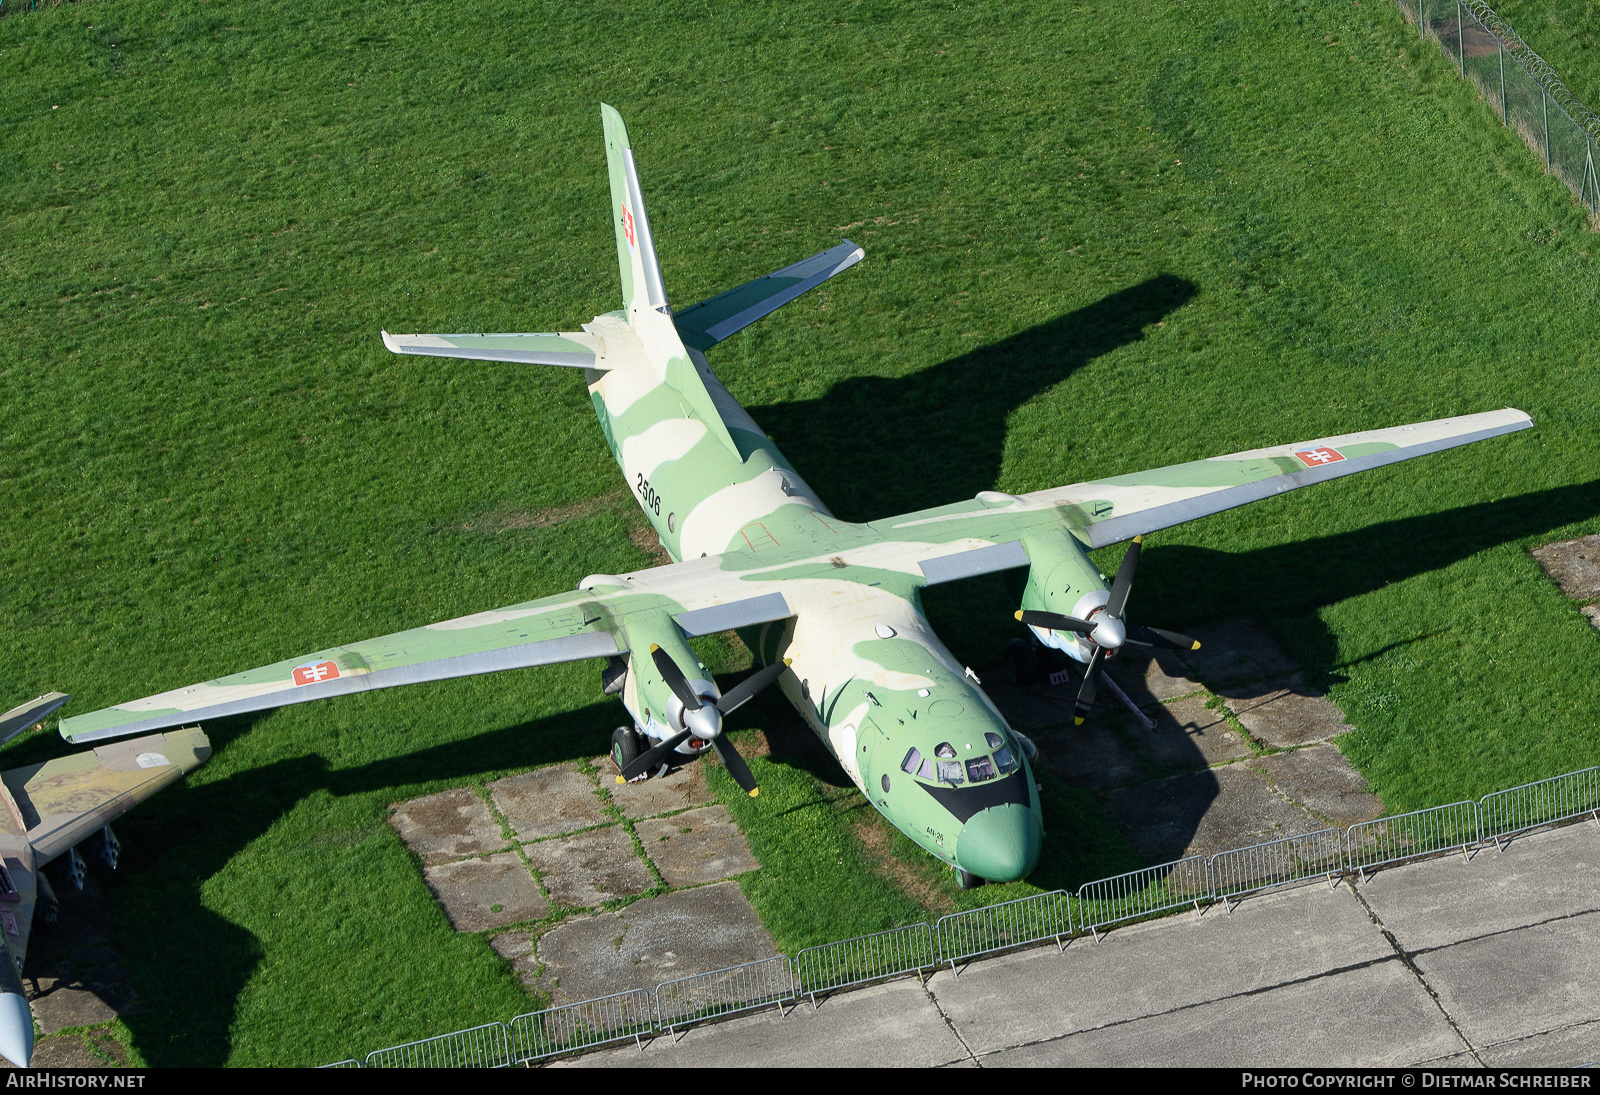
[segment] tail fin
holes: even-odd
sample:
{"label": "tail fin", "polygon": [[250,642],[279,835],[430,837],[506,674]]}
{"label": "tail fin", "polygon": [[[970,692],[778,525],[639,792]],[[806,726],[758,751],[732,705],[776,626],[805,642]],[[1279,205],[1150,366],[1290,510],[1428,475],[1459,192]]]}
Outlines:
{"label": "tail fin", "polygon": [[619,113],[608,105],[602,103],[602,109],[616,240],[624,306],[630,318],[641,309],[664,310],[668,304],[636,172],[626,127]]}

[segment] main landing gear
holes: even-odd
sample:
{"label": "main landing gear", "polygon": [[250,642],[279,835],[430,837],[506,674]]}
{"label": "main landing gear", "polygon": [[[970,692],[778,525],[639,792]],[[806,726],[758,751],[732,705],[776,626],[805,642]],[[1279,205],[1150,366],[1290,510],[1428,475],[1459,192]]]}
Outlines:
{"label": "main landing gear", "polygon": [[[624,770],[644,752],[645,746],[643,737],[634,726],[619,726],[612,732],[611,757],[620,772]],[[648,771],[634,777],[630,782],[638,782],[656,776],[664,775],[668,769],[668,764],[664,762],[654,771]]]}

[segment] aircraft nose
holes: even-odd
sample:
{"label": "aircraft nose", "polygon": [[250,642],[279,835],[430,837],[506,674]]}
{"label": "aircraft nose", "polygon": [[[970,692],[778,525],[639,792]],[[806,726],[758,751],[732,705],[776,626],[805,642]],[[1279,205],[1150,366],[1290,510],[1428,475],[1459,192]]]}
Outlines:
{"label": "aircraft nose", "polygon": [[971,817],[962,828],[956,844],[956,859],[962,868],[979,877],[998,882],[1014,881],[1025,876],[1036,866],[1041,851],[1042,835],[1038,818],[1029,807],[1016,804],[1005,804],[983,810]]}

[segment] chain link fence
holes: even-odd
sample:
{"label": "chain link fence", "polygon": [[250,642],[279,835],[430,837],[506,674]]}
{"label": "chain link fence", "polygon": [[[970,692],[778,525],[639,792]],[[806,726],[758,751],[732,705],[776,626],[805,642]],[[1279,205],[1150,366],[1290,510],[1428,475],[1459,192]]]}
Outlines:
{"label": "chain link fence", "polygon": [[1529,47],[1514,29],[1481,0],[1397,0],[1398,5],[1423,36],[1434,40],[1464,79],[1472,80],[1486,100],[1495,107],[1505,125],[1514,129],[1543,161],[1547,172],[1560,178],[1589,213],[1592,226],[1600,228],[1600,181],[1596,174],[1595,151],[1600,139],[1600,117],[1583,104],[1542,57]]}

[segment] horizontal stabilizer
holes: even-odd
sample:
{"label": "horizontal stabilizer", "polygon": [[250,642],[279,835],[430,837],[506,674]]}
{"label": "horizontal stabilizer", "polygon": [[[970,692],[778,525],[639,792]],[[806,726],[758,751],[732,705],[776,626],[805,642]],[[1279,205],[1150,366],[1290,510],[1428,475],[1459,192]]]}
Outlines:
{"label": "horizontal stabilizer", "polygon": [[394,335],[384,331],[382,335],[386,347],[393,353],[580,368],[605,369],[603,342],[597,337],[584,333],[426,334]]}
{"label": "horizontal stabilizer", "polygon": [[847,239],[839,245],[677,312],[672,318],[685,344],[703,351],[857,263],[864,257],[864,250]]}

